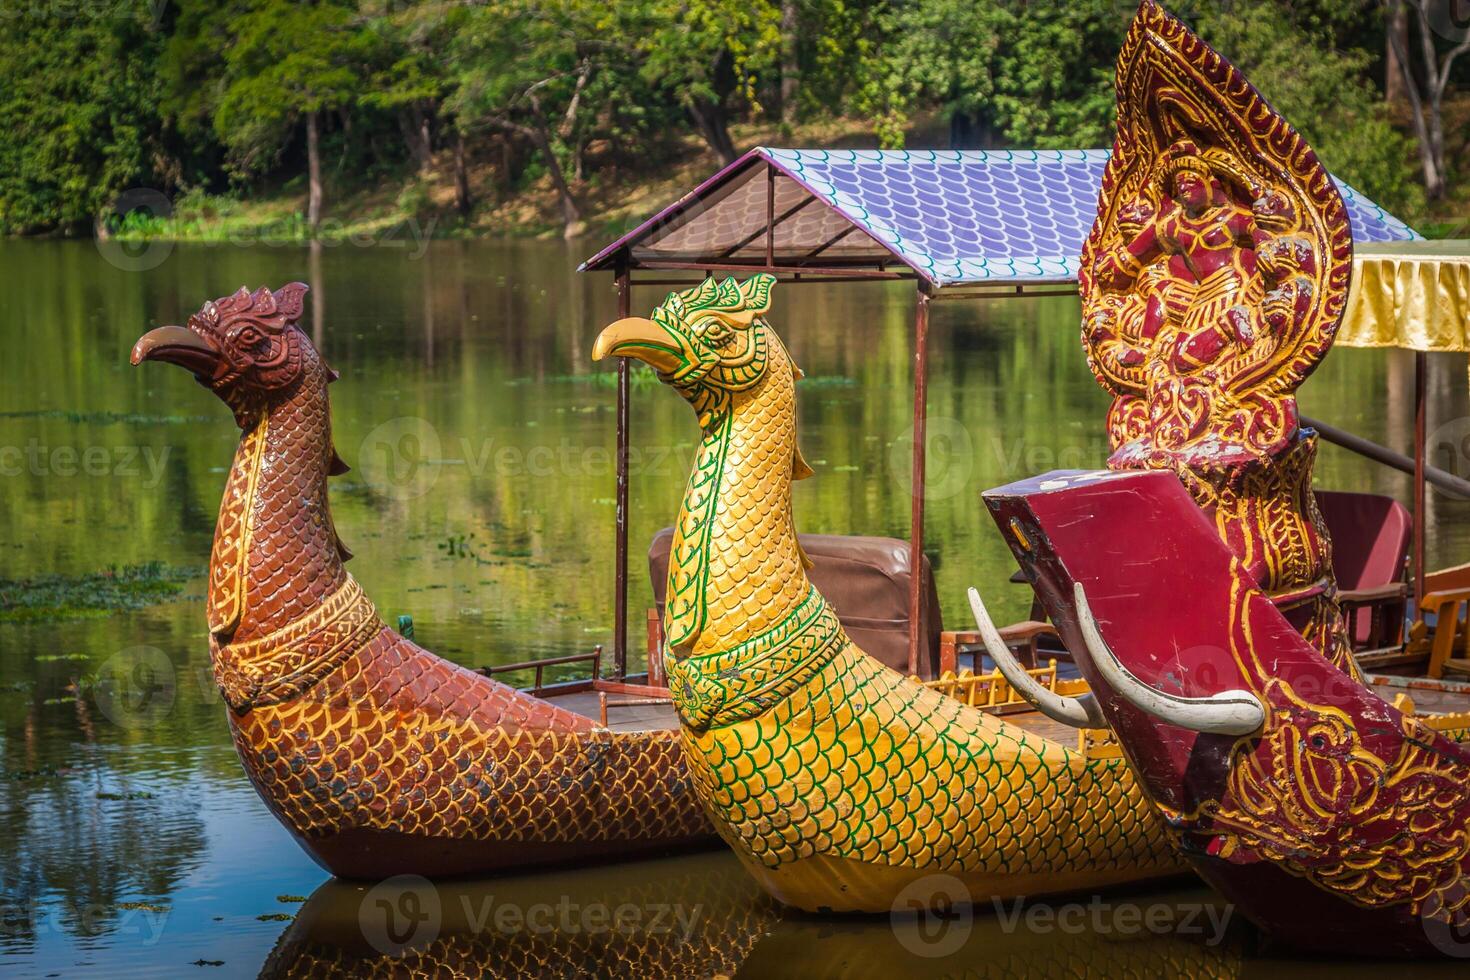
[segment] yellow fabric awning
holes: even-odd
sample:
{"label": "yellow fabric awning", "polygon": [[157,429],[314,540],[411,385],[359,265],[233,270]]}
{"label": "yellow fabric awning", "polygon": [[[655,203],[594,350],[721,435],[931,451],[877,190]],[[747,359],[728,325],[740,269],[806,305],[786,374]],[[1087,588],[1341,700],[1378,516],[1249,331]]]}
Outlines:
{"label": "yellow fabric awning", "polygon": [[1421,351],[1470,351],[1470,240],[1410,241],[1355,246],[1352,284],[1335,344],[1351,347],[1398,347]]}

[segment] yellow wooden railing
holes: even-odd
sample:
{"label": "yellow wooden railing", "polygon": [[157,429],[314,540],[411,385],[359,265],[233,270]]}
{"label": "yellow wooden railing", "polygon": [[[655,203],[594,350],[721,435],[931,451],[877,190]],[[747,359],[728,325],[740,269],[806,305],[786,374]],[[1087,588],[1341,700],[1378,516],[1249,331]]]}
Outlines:
{"label": "yellow wooden railing", "polygon": [[[947,671],[936,679],[924,680],[911,675],[910,680],[973,707],[992,710],[1030,704],[1012,686],[998,670],[977,674],[967,668],[957,673]],[[1121,748],[1109,729],[1078,729],[1078,751],[1088,759],[1118,758],[1122,756]],[[1082,679],[1058,678],[1057,661],[1051,659],[1046,666],[1028,669],[1027,673],[1043,686],[1062,696],[1079,696],[1089,692],[1089,685]]]}

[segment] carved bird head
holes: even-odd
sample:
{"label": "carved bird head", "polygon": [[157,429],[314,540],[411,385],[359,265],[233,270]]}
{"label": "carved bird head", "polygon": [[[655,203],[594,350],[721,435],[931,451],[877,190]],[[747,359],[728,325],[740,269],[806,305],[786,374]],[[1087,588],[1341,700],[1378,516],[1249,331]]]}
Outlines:
{"label": "carved bird head", "polygon": [[329,379],[335,378],[298,325],[307,285],[293,282],[274,292],[263,287],[252,293],[244,287],[231,295],[207,302],[181,326],[172,325],[155,328],[139,339],[130,358],[135,365],[148,360],[167,361],[188,369],[202,383],[229,404],[243,424],[244,417],[294,390],[296,384],[312,371],[325,371]]}
{"label": "carved bird head", "polygon": [[783,366],[790,363],[778,338],[760,315],[769,309],[774,276],[760,273],[741,283],[730,277],[719,283],[712,276],[689,290],[671,293],[649,318],[629,317],[612,323],[601,332],[593,348],[594,361],[613,355],[638,358],[653,367],[661,380],[675,388],[697,406],[711,393],[744,391],[755,387],[778,362]]}

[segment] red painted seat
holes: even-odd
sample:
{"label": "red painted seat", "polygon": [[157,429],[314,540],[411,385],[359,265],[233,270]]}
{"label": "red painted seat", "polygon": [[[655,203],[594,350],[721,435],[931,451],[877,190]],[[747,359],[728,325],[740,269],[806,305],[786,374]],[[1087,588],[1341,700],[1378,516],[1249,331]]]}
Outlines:
{"label": "red painted seat", "polygon": [[1405,569],[1412,533],[1412,515],[1403,505],[1387,496],[1357,492],[1316,491],[1317,502],[1331,539],[1333,551],[1333,569],[1345,613],[1351,616],[1350,627],[1354,649],[1395,647],[1401,644],[1406,602]]}

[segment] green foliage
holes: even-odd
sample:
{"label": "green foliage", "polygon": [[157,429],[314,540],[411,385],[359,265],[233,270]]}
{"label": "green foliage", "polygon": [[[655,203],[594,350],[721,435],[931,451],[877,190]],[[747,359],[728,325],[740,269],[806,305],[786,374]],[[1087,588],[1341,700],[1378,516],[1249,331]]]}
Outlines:
{"label": "green foliage", "polygon": [[1108,142],[1112,109],[1111,68],[1128,22],[1114,0],[1073,0],[1062,5],[1024,0],[916,0],[894,7],[887,33],[894,39],[885,53],[884,89],[892,93],[891,118],[885,121],[884,142],[895,143],[893,127],[916,109],[935,106],[947,117],[966,116],[1004,145],[1051,147],[1097,146]]}
{"label": "green foliage", "polygon": [[306,113],[337,109],[351,103],[361,89],[363,65],[374,48],[374,35],[357,28],[353,6],[337,2],[291,3],[278,0],[249,0],[240,4],[223,40],[219,98],[212,115],[216,134],[229,149],[233,165],[242,173],[255,173],[272,164],[295,124]]}
{"label": "green foliage", "polygon": [[0,59],[5,80],[0,101],[0,125],[7,137],[0,145],[0,226],[14,234],[86,225],[121,192],[148,179],[164,135],[156,107],[161,88],[154,67],[161,39],[150,17],[151,6],[143,0],[130,4],[78,5],[76,16],[64,16],[46,4],[24,5],[0,17]]}
{"label": "green foliage", "polygon": [[75,577],[50,575],[28,580],[0,580],[0,622],[33,622],[105,616],[115,611],[137,609],[174,598],[182,591],[184,582],[200,574],[202,570],[171,567],[158,561]]}
{"label": "green foliage", "polygon": [[1405,214],[1416,214],[1424,205],[1423,189],[1415,184],[1412,141],[1391,126],[1386,105],[1366,75],[1374,57],[1365,51],[1336,51],[1331,26],[1347,21],[1360,4],[1305,6],[1298,21],[1283,21],[1271,0],[1241,0],[1230,12],[1202,15],[1196,25],[1203,37],[1229,56],[1286,119],[1294,124],[1332,172],[1390,210]]}
{"label": "green foliage", "polygon": [[[860,118],[883,145],[901,145],[915,126],[949,122],[955,146],[1105,146],[1112,136],[1112,67],[1133,7],[1129,0],[474,0],[119,0],[104,4],[31,4],[3,14],[0,49],[7,85],[0,111],[9,138],[0,149],[0,231],[79,230],[105,217],[122,189],[151,186],[181,199],[174,210],[228,220],[229,199],[266,185],[293,188],[305,167],[302,120],[316,114],[325,181],[349,190],[381,187],[415,210],[436,207],[419,182],[465,147],[468,166],[493,162],[500,193],[515,193],[549,176],[572,224],[578,197],[595,192],[603,173],[648,171],[697,138],[722,157],[737,151],[729,126],[763,118],[782,87],[782,48],[791,41],[800,81],[782,119]],[[1341,176],[1387,206],[1412,215],[1423,207],[1411,142],[1392,122],[1382,102],[1383,9],[1378,0],[1177,0],[1172,7],[1243,68]],[[134,214],[107,222],[119,233],[144,237],[181,226]],[[795,33],[783,34],[783,7],[795,14]],[[1465,88],[1468,61],[1451,86]]]}
{"label": "green foliage", "polygon": [[642,56],[644,76],[681,104],[722,103],[737,95],[743,98],[755,112],[761,112],[759,81],[772,70],[779,48],[780,5],[769,0],[649,0],[648,5],[631,21],[635,46]]}

